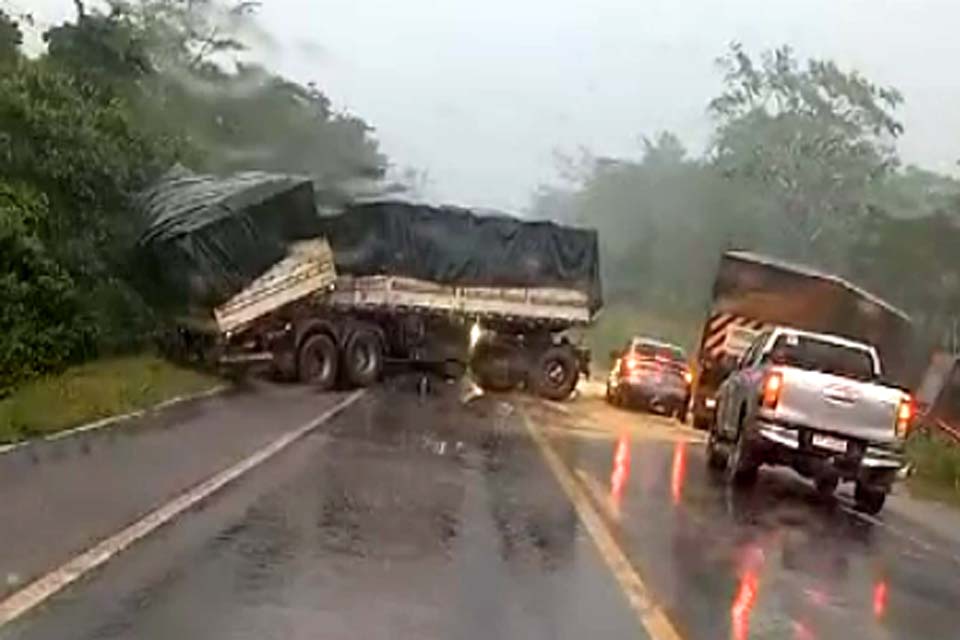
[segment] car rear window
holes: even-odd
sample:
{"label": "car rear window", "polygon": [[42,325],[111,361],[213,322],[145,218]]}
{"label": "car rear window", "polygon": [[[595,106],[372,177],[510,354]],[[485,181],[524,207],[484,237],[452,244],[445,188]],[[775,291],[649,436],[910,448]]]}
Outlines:
{"label": "car rear window", "polygon": [[667,346],[640,343],[633,345],[632,351],[635,356],[646,359],[653,359],[664,360],[681,363],[685,362],[686,358],[685,354],[681,349]]}
{"label": "car rear window", "polygon": [[809,370],[819,371],[845,377],[862,380],[872,380],[875,376],[873,361],[870,353],[862,349],[832,343],[805,336],[789,335],[781,335],[777,339],[770,353],[770,358],[773,363]]}

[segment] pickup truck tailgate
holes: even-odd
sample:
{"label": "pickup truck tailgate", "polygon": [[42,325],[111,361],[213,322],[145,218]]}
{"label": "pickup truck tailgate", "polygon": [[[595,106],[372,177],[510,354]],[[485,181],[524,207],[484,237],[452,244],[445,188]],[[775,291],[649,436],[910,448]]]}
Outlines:
{"label": "pickup truck tailgate", "polygon": [[896,440],[895,427],[896,412],[903,393],[898,389],[876,383],[862,382],[821,372],[789,368],[778,369],[783,377],[783,385],[774,417],[788,422],[871,442],[890,442]]}

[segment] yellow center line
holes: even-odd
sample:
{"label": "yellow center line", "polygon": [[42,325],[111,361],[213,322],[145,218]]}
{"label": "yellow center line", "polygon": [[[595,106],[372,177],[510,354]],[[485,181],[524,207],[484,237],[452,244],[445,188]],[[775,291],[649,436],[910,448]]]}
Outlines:
{"label": "yellow center line", "polygon": [[646,586],[581,486],[539,429],[533,425],[524,413],[523,422],[549,467],[574,507],[581,521],[613,575],[642,626],[653,640],[678,640],[682,638],[661,607],[656,604],[650,589]]}

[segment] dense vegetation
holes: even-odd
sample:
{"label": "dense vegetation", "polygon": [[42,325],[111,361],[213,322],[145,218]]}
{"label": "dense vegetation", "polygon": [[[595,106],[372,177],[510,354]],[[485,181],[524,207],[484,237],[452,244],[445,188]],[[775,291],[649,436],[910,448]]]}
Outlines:
{"label": "dense vegetation", "polygon": [[327,183],[381,175],[386,165],[367,124],[358,118],[335,112],[321,90],[287,80],[259,66],[238,62],[246,36],[257,31],[251,3],[220,4],[217,0],[112,0],[106,12],[90,10],[76,0],[76,19],[45,31],[46,52],[36,58],[24,55],[21,19],[0,10],[0,397],[19,381],[93,356],[133,348],[148,336],[156,320],[126,280],[131,243],[142,226],[130,205],[134,194],[177,162],[200,171],[259,169],[305,173]]}
{"label": "dense vegetation", "polygon": [[[849,277],[909,311],[929,344],[953,347],[960,304],[960,262],[952,249],[960,240],[960,181],[899,162],[895,143],[904,130],[895,113],[903,98],[896,90],[876,85],[857,73],[842,70],[832,62],[813,60],[801,64],[787,47],[753,58],[737,44],[717,62],[725,80],[723,92],[707,106],[715,127],[710,146],[701,156],[690,156],[677,136],[666,131],[644,141],[638,158],[603,158],[584,151],[563,161],[564,185],[540,190],[533,207],[535,215],[552,215],[599,228],[603,248],[605,285],[614,314],[604,322],[622,333],[625,323],[615,310],[627,309],[630,316],[659,318],[653,329],[692,346],[705,309],[713,272],[721,251],[733,248],[752,250],[817,266]],[[632,331],[652,330],[638,325]]]}

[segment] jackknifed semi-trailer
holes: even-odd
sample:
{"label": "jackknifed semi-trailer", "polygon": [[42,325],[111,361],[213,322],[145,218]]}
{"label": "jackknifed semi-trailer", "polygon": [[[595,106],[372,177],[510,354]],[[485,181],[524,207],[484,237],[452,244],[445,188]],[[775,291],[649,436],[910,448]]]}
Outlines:
{"label": "jackknifed semi-trailer", "polygon": [[384,200],[351,203],[335,216],[317,215],[310,181],[266,174],[244,174],[225,179],[181,173],[167,178],[144,196],[144,208],[152,222],[140,240],[141,273],[152,273],[151,283],[159,291],[187,292],[187,305],[180,303],[178,340],[222,366],[268,365],[280,378],[297,379],[326,390],[340,383],[363,387],[379,379],[387,365],[398,364],[435,369],[454,376],[470,367],[478,384],[492,391],[523,387],[551,400],[568,397],[589,365],[589,353],[571,338],[569,330],[589,325],[601,307],[597,238],[593,231],[496,215],[477,215],[462,209]]}

